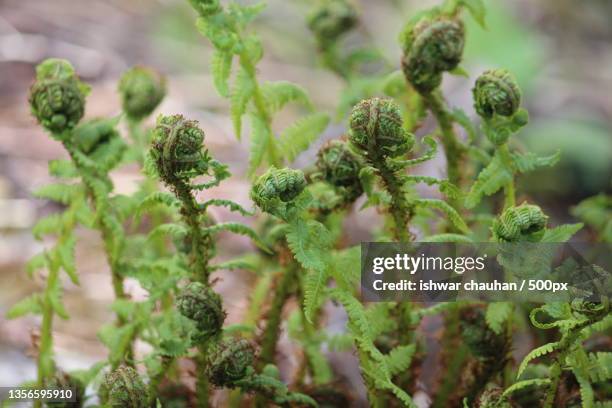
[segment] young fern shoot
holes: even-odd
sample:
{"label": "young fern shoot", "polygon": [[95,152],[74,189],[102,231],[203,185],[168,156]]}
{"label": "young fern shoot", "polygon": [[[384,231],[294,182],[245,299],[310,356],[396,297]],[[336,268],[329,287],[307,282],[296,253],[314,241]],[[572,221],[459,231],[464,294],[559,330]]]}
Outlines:
{"label": "young fern shoot", "polygon": [[[257,76],[257,64],[264,54],[259,38],[255,35],[246,33],[249,24],[266,7],[262,2],[248,7],[231,1],[227,7],[223,7],[218,0],[189,0],[200,16],[196,24],[199,31],[210,40],[215,49],[212,57],[211,68],[215,86],[220,95],[231,100],[230,112],[236,136],[241,138],[243,118],[245,115],[249,118],[251,130],[250,141],[249,175],[253,177],[261,165],[279,166],[286,162],[290,162],[313,142],[327,126],[329,122],[328,115],[318,112],[313,112],[313,106],[305,90],[299,86],[286,81],[259,83]],[[289,102],[301,103],[311,113],[297,120],[276,137],[272,125],[273,116]],[[239,63],[233,86],[229,85],[234,59]]]}
{"label": "young fern shoot", "polygon": [[[350,141],[357,148],[368,165],[360,171],[371,203],[387,205],[393,221],[393,237],[401,242],[409,242],[414,238],[409,230],[409,223],[418,207],[437,209],[445,213],[449,219],[460,231],[467,233],[469,229],[456,211],[444,201],[435,199],[419,199],[411,197],[409,186],[417,182],[439,185],[440,189],[448,195],[456,197],[458,193],[453,185],[446,181],[424,176],[414,176],[403,174],[408,167],[431,159],[435,152],[435,142],[429,138],[425,141],[430,145],[431,151],[419,159],[404,160],[400,157],[411,151],[414,145],[414,136],[403,129],[399,109],[391,100],[374,98],[362,101],[354,107],[350,119]],[[387,195],[372,193],[374,176],[380,179]]]}

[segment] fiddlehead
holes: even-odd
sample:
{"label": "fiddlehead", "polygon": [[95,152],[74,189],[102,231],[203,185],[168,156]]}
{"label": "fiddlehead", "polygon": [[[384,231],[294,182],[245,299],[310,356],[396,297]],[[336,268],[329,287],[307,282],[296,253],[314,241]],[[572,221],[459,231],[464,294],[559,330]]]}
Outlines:
{"label": "fiddlehead", "polygon": [[226,315],[223,309],[221,297],[214,291],[210,288],[199,282],[192,282],[185,287],[178,296],[176,300],[177,308],[182,315],[194,321],[196,327],[198,331],[192,336],[194,343],[198,343],[207,341],[221,334],[222,328]]}
{"label": "fiddlehead", "polygon": [[409,26],[405,29],[402,41],[403,50],[402,67],[405,76],[409,83],[420,93],[427,94],[438,88],[442,81],[442,74],[447,71],[451,71],[457,67],[461,61],[465,40],[464,24],[458,19],[443,17],[436,18],[424,17],[419,21]]}
{"label": "fiddlehead", "polygon": [[527,241],[536,242],[540,241],[545,232],[548,218],[538,206],[524,203],[519,206],[507,208],[494,222],[492,228],[494,238],[499,242],[523,242]]}
{"label": "fiddlehead", "polygon": [[121,100],[123,110],[128,116],[132,120],[138,121],[150,115],[160,103],[166,94],[166,81],[164,77],[152,69],[142,66],[135,66],[124,73],[119,82],[118,88]]}
{"label": "fiddlehead", "polygon": [[477,113],[484,118],[490,118],[497,114],[506,117],[514,115],[518,111],[521,100],[521,92],[514,78],[507,70],[498,69],[485,71],[476,81],[473,91],[474,106]]}
{"label": "fiddlehead", "polygon": [[252,187],[250,195],[255,204],[264,211],[284,219],[286,210],[291,206],[292,201],[302,193],[306,187],[307,183],[303,171],[286,168],[278,169],[271,167],[268,171],[258,178]]}
{"label": "fiddlehead", "polygon": [[339,38],[357,25],[358,19],[357,13],[353,5],[348,0],[324,0],[312,11],[308,17],[308,26],[315,35],[320,45],[325,48],[328,44],[335,43]]}
{"label": "fiddlehead", "polygon": [[136,370],[127,366],[120,366],[107,374],[100,388],[100,399],[108,406],[115,408],[144,408],[148,407],[148,398],[147,390],[143,381]]}
{"label": "fiddlehead", "polygon": [[61,139],[65,132],[74,128],[84,115],[85,103],[85,97],[89,91],[89,87],[81,82],[69,62],[59,59],[48,59],[36,67],[36,80],[30,90],[29,101],[32,113],[43,127],[51,133],[53,137]]}
{"label": "fiddlehead", "polygon": [[338,206],[342,207],[355,201],[363,192],[363,188],[358,175],[363,167],[363,161],[354,153],[350,149],[345,140],[332,140],[323,146],[319,151],[317,155],[316,167],[321,178],[335,189],[340,196],[340,202]]}
{"label": "fiddlehead", "polygon": [[252,369],[255,357],[255,351],[254,347],[248,340],[229,338],[220,343],[211,353],[209,357],[209,362],[207,370],[209,379],[212,384],[221,387],[233,386],[237,381],[244,379],[249,373],[249,368]]}
{"label": "fiddlehead", "polygon": [[170,116],[159,116],[157,125],[153,132],[151,153],[160,179],[170,187],[175,188],[179,185],[187,183],[196,176],[205,174],[209,168],[210,159],[206,150],[202,150],[205,134],[198,126],[197,122],[185,119],[182,115],[174,115]]}

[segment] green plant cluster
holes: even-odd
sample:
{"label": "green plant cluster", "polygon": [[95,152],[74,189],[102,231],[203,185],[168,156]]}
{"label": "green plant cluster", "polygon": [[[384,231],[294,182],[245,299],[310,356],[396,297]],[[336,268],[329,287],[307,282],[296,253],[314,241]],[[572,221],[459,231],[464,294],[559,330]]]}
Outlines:
{"label": "green plant cluster", "polygon": [[[516,177],[554,164],[561,158],[558,152],[542,158],[515,145],[514,136],[529,122],[518,83],[506,69],[492,69],[478,75],[472,90],[479,128],[462,109],[449,107],[440,87],[446,74],[466,75],[461,66],[465,37],[465,13],[484,26],[485,10],[481,0],[448,0],[411,18],[400,36],[401,61],[386,62],[364,36],[362,48],[349,50],[344,40],[359,28],[363,17],[351,0],[319,0],[304,23],[312,31],[323,65],[345,81],[336,116],[345,126],[345,133],[321,146],[313,168],[297,169],[287,167],[327,129],[331,116],[316,109],[304,88],[286,81],[264,82],[257,75],[264,48],[250,26],[266,6],[214,0],[189,0],[198,15],[196,27],[214,48],[210,66],[216,91],[227,100],[237,139],[247,132],[251,146],[248,173],[253,211],[220,196],[201,200],[202,194],[231,177],[228,166],[216,160],[206,146],[205,126],[180,114],[160,114],[153,129],[144,125],[166,96],[166,79],[150,67],[130,68],[118,81],[123,113],[118,117],[83,120],[88,90],[67,60],[49,59],[39,64],[30,93],[31,112],[40,125],[64,147],[70,159],[50,161],[49,171],[59,182],[41,187],[34,196],[60,203],[63,210],[39,220],[32,232],[46,247],[28,263],[28,274],[42,276],[42,290],[18,302],[7,314],[11,319],[30,314],[41,315],[40,337],[34,341],[38,376],[28,387],[72,387],[78,390],[77,406],[128,407],[218,407],[219,389],[227,389],[226,406],[342,407],[355,405],[359,396],[342,385],[329,356],[329,351],[352,351],[356,356],[370,407],[416,407],[415,395],[426,393],[433,407],[602,407],[611,405],[612,353],[598,344],[612,329],[609,298],[532,305],[468,302],[440,303],[431,306],[407,302],[364,303],[359,292],[360,247],[348,245],[343,220],[367,207],[374,207],[385,221],[371,231],[375,239],[405,242],[565,242],[582,228],[583,224],[558,225],[535,203],[517,204]],[[63,271],[76,286],[80,280],[74,256],[78,227],[94,230],[102,239],[115,299],[111,306],[116,318],[98,331],[99,340],[108,348],[108,358],[85,370],[66,373],[56,364],[53,348],[55,319],[70,317],[63,303]],[[250,272],[254,281],[241,324],[227,324],[223,295],[216,290],[217,279],[236,269]],[[610,196],[601,195],[582,202],[572,211],[588,225],[594,241],[611,242]],[[255,246],[252,252],[224,262],[218,260],[219,233],[245,234]],[[136,163],[144,176],[136,192],[126,196],[115,191],[111,173],[119,167]],[[295,373],[280,375],[279,340],[285,331],[298,351]],[[446,179],[414,174],[413,168],[437,157],[441,144],[446,162]],[[440,349],[432,358],[421,323],[438,318],[441,323]],[[513,354],[513,335],[519,326],[536,344],[520,363]],[[257,229],[240,222],[217,222],[209,208],[221,206],[250,220],[257,215]],[[273,117],[291,102],[301,107],[300,117],[289,127],[277,129]],[[327,309],[331,304],[341,307],[348,317],[344,332],[327,330]],[[131,277],[149,294],[142,300],[130,299],[123,281]],[[429,112],[438,128],[418,140],[414,133]],[[435,360],[435,383],[424,391],[419,376]],[[441,198],[423,198],[416,186],[423,183],[438,188]],[[380,71],[368,73],[367,62],[379,61]]]}

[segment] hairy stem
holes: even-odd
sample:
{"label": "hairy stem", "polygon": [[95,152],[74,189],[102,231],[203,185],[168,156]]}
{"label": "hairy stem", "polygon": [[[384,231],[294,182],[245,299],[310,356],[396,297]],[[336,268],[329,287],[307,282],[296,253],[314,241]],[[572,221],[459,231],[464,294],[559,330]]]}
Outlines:
{"label": "hairy stem", "polygon": [[[466,150],[457,137],[453,128],[453,120],[449,111],[443,98],[439,93],[434,91],[433,93],[422,94],[425,104],[437,121],[442,135],[442,140],[447,163],[447,175],[450,182],[459,187],[463,185],[462,167]],[[455,199],[450,199],[449,202],[455,209],[459,209],[459,202]]]}
{"label": "hairy stem", "polygon": [[372,156],[372,161],[378,170],[386,189],[391,197],[390,212],[394,222],[394,238],[401,242],[408,242],[412,240],[412,237],[408,227],[409,222],[413,214],[413,210],[403,190],[401,182],[395,173],[387,165],[383,157],[379,156],[377,152],[372,151],[368,153]]}
{"label": "hairy stem", "polygon": [[[515,191],[514,178],[504,186],[504,208],[508,208],[512,207],[516,205]],[[506,167],[512,168],[512,160],[509,149],[507,144],[505,143],[498,148],[498,152],[500,155],[501,160]]]}

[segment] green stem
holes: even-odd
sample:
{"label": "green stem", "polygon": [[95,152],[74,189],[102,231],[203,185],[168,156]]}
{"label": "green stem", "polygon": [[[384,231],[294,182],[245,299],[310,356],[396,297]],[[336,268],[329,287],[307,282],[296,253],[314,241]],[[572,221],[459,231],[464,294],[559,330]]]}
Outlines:
{"label": "green stem", "polygon": [[292,294],[292,288],[297,276],[298,266],[292,261],[289,266],[282,273],[278,286],[274,288],[274,296],[270,306],[270,310],[265,330],[262,336],[260,357],[257,366],[259,371],[267,364],[273,363],[277,344],[279,337],[282,320],[282,314],[284,305]]}
{"label": "green stem", "polygon": [[[105,200],[106,204],[102,208],[97,204],[95,191],[93,187],[93,181],[89,177],[98,177],[102,183],[107,182],[108,175],[100,175],[90,176],[88,170],[83,168],[78,162],[76,149],[66,140],[63,145],[68,152],[75,166],[79,169],[87,195],[91,200],[93,209],[98,215],[98,219],[97,226],[101,234],[104,245],[105,253],[111,272],[111,279],[115,299],[128,299],[124,289],[124,279],[121,270],[120,260],[114,255],[115,247],[123,245],[117,242],[118,238],[113,227],[113,226],[120,223],[116,218],[114,213],[108,206],[108,196]],[[125,352],[124,362],[129,365],[133,365],[133,345],[131,341]],[[122,327],[129,322],[117,312],[116,317],[116,323],[118,327]],[[113,364],[113,369],[117,368],[121,361],[118,361]]]}
{"label": "green stem", "polygon": [[[265,100],[261,91],[257,78],[255,65],[246,51],[240,54],[240,63],[242,67],[249,76],[253,84],[253,101],[259,117],[265,124],[268,137],[274,138],[271,124],[271,117],[268,111]],[[278,167],[282,165],[282,159],[279,159],[274,140],[269,140],[267,144],[270,163],[269,164]]]}
{"label": "green stem", "polygon": [[208,344],[203,344],[198,348],[199,352],[196,358],[196,391],[197,407],[202,408],[209,407],[209,384],[207,376],[206,377],[207,360],[206,358],[208,350]]}
{"label": "green stem", "polygon": [[[514,207],[516,204],[515,191],[514,178],[504,186],[504,208]],[[510,169],[513,167],[512,162],[512,158],[507,144],[505,143],[498,148],[498,152],[500,156],[501,161],[506,167]]]}
{"label": "green stem", "polygon": [[[51,379],[53,375],[53,362],[52,358],[53,350],[53,342],[52,331],[54,314],[51,299],[54,288],[57,285],[59,277],[59,269],[56,262],[51,261],[49,264],[49,273],[46,284],[43,301],[43,312],[41,329],[40,334],[40,342],[38,350],[37,369],[37,389],[44,389],[47,381]],[[34,408],[39,408],[43,405],[40,400],[34,400]]]}
{"label": "green stem", "polygon": [[195,199],[189,186],[190,185],[180,182],[175,185],[175,191],[179,199],[182,203],[181,213],[185,224],[189,227],[190,247],[190,262],[192,266],[192,272],[196,281],[209,285],[209,276],[211,272],[208,264],[212,257],[213,253],[213,241],[209,234],[204,233],[201,228],[201,218],[207,214],[201,214]]}
{"label": "green stem", "polygon": [[[466,150],[457,137],[453,128],[453,120],[444,100],[439,92],[434,92],[422,95],[425,104],[436,119],[442,134],[442,140],[447,163],[447,175],[450,182],[459,187],[463,186],[462,167]],[[457,211],[460,207],[458,200],[454,199],[449,199],[449,202]]]}
{"label": "green stem", "polygon": [[408,227],[409,222],[413,214],[413,210],[406,196],[401,182],[395,173],[387,165],[384,158],[378,154],[378,152],[371,151],[367,153],[371,155],[373,163],[378,170],[386,189],[389,193],[391,197],[390,212],[394,222],[394,238],[400,242],[410,242],[412,237]]}

